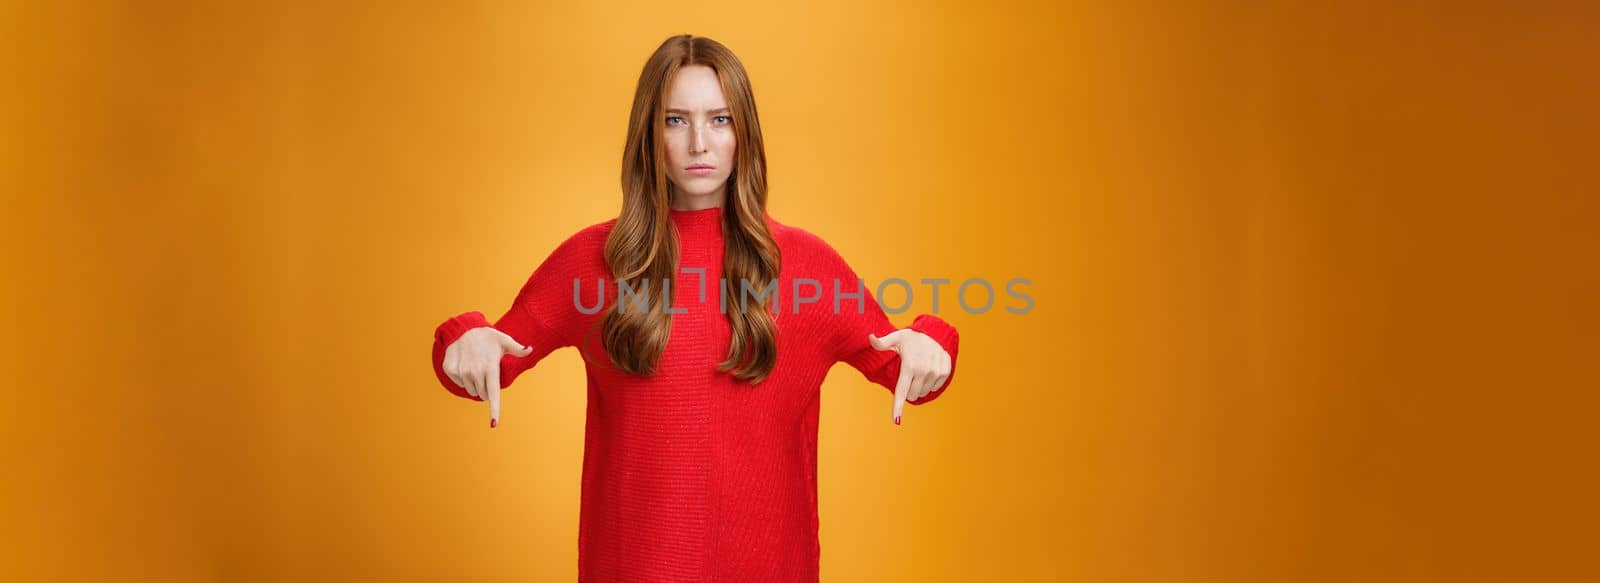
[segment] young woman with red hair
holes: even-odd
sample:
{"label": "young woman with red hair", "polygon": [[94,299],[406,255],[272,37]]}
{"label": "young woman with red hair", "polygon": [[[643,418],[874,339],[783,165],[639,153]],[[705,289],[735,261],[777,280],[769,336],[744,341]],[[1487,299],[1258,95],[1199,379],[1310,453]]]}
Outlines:
{"label": "young woman with red hair", "polygon": [[433,360],[439,381],[455,395],[489,403],[491,428],[499,423],[501,390],[558,347],[575,346],[585,356],[588,398],[579,532],[580,581],[817,581],[819,561],[816,454],[820,386],[831,365],[843,361],[894,393],[893,420],[898,425],[906,402],[927,403],[941,394],[953,374],[958,345],[956,329],[927,313],[897,331],[865,285],[832,247],[806,231],[779,223],[767,214],[766,160],[757,110],[746,72],[728,48],[706,37],[669,37],[650,57],[638,81],[623,159],[621,212],[617,218],[583,229],[564,242],[535,270],[507,312],[492,324],[478,311],[452,317],[436,329]]}

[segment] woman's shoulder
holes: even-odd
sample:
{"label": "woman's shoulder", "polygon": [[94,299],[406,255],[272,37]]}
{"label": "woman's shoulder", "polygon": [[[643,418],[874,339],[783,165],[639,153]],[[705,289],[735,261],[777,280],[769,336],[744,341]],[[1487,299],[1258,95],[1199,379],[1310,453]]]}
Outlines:
{"label": "woman's shoulder", "polygon": [[569,245],[587,247],[599,246],[603,247],[617,221],[615,217],[584,227],[573,234],[563,243],[563,247]]}
{"label": "woman's shoulder", "polygon": [[583,270],[592,270],[597,266],[604,267],[604,250],[607,239],[617,220],[613,218],[584,227],[571,234],[551,251],[543,263],[547,265]]}
{"label": "woman's shoulder", "polygon": [[571,234],[558,245],[556,252],[579,252],[598,248],[603,249],[605,243],[616,223],[617,218],[611,218],[604,221],[592,224],[579,229]]}
{"label": "woman's shoulder", "polygon": [[830,269],[846,267],[842,258],[834,247],[815,233],[803,228],[783,223],[768,215],[767,220],[771,232],[780,249],[786,267],[791,265]]}
{"label": "woman's shoulder", "polygon": [[793,251],[800,252],[815,251],[824,248],[831,249],[825,241],[815,234],[805,229],[784,223],[768,214],[766,218],[768,229],[774,240],[785,253]]}

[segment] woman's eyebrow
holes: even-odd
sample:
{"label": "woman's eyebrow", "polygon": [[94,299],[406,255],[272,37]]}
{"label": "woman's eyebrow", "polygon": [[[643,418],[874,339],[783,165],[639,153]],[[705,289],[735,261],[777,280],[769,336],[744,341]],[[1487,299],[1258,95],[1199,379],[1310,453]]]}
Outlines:
{"label": "woman's eyebrow", "polygon": [[[677,113],[682,114],[691,113],[690,111],[676,108],[671,108],[666,110],[667,113]],[[725,107],[714,110],[707,111],[707,113],[728,113],[731,109]]]}

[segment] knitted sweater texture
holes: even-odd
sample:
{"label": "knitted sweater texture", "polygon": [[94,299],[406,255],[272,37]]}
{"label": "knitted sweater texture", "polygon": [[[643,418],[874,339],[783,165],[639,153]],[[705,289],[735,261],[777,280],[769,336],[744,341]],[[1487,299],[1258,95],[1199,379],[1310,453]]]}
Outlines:
{"label": "knitted sweater texture", "polygon": [[[896,329],[871,292],[833,248],[809,232],[766,219],[782,255],[776,297],[768,296],[777,326],[778,363],[768,378],[753,386],[716,369],[727,353],[732,332],[724,311],[736,309],[739,295],[722,293],[723,208],[670,212],[679,247],[679,270],[670,283],[673,313],[668,342],[653,376],[630,375],[614,368],[599,341],[599,324],[619,296],[602,252],[614,220],[587,227],[566,240],[536,268],[507,311],[491,324],[481,312],[469,312],[446,320],[436,328],[432,357],[437,378],[453,395],[473,399],[441,370],[445,349],[469,329],[490,325],[533,349],[527,357],[504,356],[500,378],[504,387],[559,347],[579,347],[586,363],[587,405],[578,544],[580,582],[645,581],[811,582],[818,581],[817,444],[821,383],[832,366],[843,361],[892,394],[899,372],[899,354],[870,347],[868,333],[882,336]],[[936,315],[918,315],[909,327],[933,338],[956,360],[958,331]],[[949,382],[910,405],[924,405],[940,397]],[[660,282],[650,282],[649,301],[661,301]],[[593,311],[602,295],[604,309]]]}

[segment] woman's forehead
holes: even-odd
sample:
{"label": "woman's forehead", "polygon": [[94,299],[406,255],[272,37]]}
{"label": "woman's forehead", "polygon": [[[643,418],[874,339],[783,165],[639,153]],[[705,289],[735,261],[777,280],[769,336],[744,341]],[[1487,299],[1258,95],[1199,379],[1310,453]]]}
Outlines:
{"label": "woman's forehead", "polygon": [[712,68],[702,65],[692,65],[679,70],[675,76],[669,88],[666,102],[668,110],[678,110],[686,112],[709,112],[727,107],[718,78]]}

